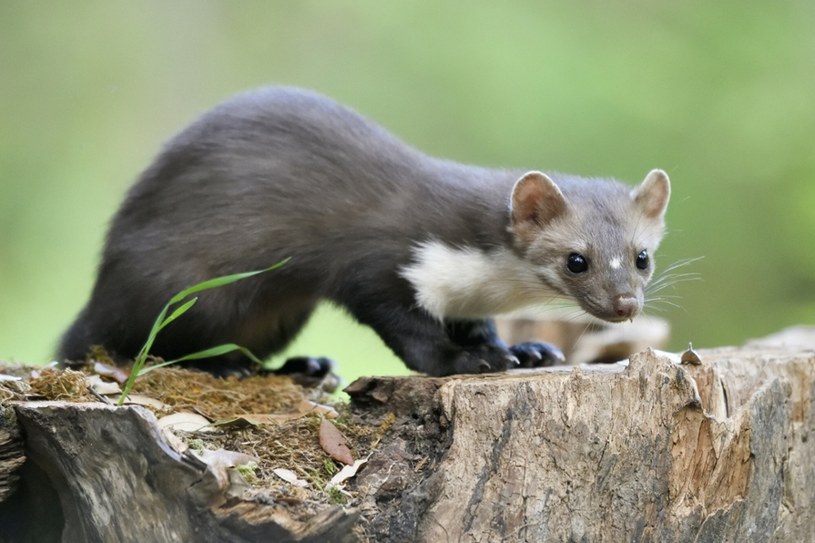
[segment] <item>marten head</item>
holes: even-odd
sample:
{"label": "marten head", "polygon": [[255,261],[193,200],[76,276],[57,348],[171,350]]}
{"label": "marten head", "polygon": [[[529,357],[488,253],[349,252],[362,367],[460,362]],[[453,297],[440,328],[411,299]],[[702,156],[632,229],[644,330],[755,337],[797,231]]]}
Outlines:
{"label": "marten head", "polygon": [[560,294],[576,300],[582,309],[594,316],[607,321],[627,321],[641,311],[644,301],[644,290],[654,272],[653,256],[664,234],[664,218],[670,195],[670,183],[666,172],[656,169],[648,174],[640,185],[633,189],[615,181],[543,174],[536,171],[525,174],[516,182],[511,195],[510,225],[515,250],[534,267],[542,282]]}

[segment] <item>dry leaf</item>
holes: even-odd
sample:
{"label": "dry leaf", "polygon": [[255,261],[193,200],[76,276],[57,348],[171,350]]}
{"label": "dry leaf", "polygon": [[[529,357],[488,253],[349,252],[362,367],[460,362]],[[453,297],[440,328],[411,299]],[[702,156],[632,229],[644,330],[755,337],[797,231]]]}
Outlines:
{"label": "dry leaf", "polygon": [[213,424],[220,426],[227,427],[244,427],[250,425],[254,426],[261,425],[266,425],[279,424],[301,417],[302,413],[294,413],[290,414],[243,414],[234,416],[234,417],[217,421]]}
{"label": "dry leaf", "polygon": [[336,419],[339,415],[333,407],[317,403],[310,400],[303,399],[298,406],[298,409],[303,415],[316,413],[324,416],[330,419]]}
{"label": "dry leaf", "polygon": [[131,394],[126,399],[124,403],[129,404],[139,405],[152,408],[161,411],[169,411],[172,407],[154,398],[145,395],[135,394]]}
{"label": "dry leaf", "polygon": [[696,352],[694,351],[691,343],[690,342],[688,348],[681,356],[681,364],[701,365],[702,361]]}
{"label": "dry leaf", "polygon": [[330,481],[327,486],[327,488],[337,487],[347,480],[355,475],[360,467],[367,462],[367,459],[359,459],[351,465],[344,466]]}
{"label": "dry leaf", "polygon": [[353,464],[354,460],[351,451],[347,444],[347,438],[337,429],[335,425],[328,420],[324,418],[321,421],[319,432],[319,443],[323,450],[332,458],[347,465]]}
{"label": "dry leaf", "polygon": [[87,386],[99,395],[108,395],[121,393],[121,390],[118,384],[114,382],[103,381],[99,375],[91,375],[84,378]]}
{"label": "dry leaf", "polygon": [[281,468],[277,468],[273,470],[274,474],[285,481],[295,486],[299,487],[304,488],[308,486],[308,482],[299,478],[293,471],[287,469]]}
{"label": "dry leaf", "polygon": [[212,450],[204,449],[199,451],[191,450],[193,454],[205,463],[212,466],[234,467],[238,465],[243,465],[251,463],[257,463],[258,459],[250,455],[234,451],[223,449]]}
{"label": "dry leaf", "polygon": [[93,368],[94,372],[99,375],[112,378],[120,384],[124,384],[128,378],[128,373],[120,368],[99,362],[95,362]]}
{"label": "dry leaf", "polygon": [[179,412],[158,419],[158,424],[161,429],[167,428],[175,431],[196,432],[211,432],[213,429],[208,419],[195,413],[187,412]]}
{"label": "dry leaf", "polygon": [[234,426],[278,424],[286,422],[312,414],[318,414],[323,415],[328,418],[338,418],[338,413],[332,407],[320,404],[304,399],[299,403],[294,411],[288,413],[276,414],[240,414],[228,419],[218,421],[217,425],[229,427]]}

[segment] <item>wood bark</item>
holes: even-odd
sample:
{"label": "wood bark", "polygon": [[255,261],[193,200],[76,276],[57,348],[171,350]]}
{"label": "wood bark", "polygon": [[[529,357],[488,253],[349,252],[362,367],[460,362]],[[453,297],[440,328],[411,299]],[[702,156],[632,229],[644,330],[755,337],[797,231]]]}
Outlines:
{"label": "wood bark", "polygon": [[[367,378],[349,386],[354,412],[362,423],[377,424],[389,413],[396,413],[396,423],[356,478],[357,502],[351,507],[328,506],[313,519],[293,520],[275,496],[247,499],[226,470],[217,471],[173,450],[156,429],[154,416],[140,408],[113,408],[97,404],[20,403],[14,406],[28,462],[45,473],[43,490],[60,496],[55,533],[65,541],[468,541],[815,541],[815,403],[815,329],[799,329],[742,347],[698,350],[698,363],[679,363],[678,356],[647,350],[632,356],[627,363],[514,371],[504,374],[442,378]],[[30,502],[28,515],[49,516]]]}

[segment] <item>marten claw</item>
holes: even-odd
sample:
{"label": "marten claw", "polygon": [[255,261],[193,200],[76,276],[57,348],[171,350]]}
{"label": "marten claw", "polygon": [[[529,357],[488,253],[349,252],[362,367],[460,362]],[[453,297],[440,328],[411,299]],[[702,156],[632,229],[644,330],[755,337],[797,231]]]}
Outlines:
{"label": "marten claw", "polygon": [[525,342],[514,345],[509,348],[510,352],[516,356],[520,361],[520,367],[542,367],[563,364],[565,361],[565,357],[560,349],[552,344],[541,342]]}

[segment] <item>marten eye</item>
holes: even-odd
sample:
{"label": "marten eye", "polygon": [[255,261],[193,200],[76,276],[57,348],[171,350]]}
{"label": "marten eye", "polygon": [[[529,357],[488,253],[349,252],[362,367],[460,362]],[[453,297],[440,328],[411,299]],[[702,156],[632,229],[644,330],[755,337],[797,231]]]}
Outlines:
{"label": "marten eye", "polygon": [[571,253],[567,259],[567,269],[573,273],[582,273],[588,270],[589,265],[587,260],[581,255],[577,253]]}
{"label": "marten eye", "polygon": [[641,270],[646,270],[649,265],[649,258],[647,250],[643,250],[636,256],[636,267]]}

